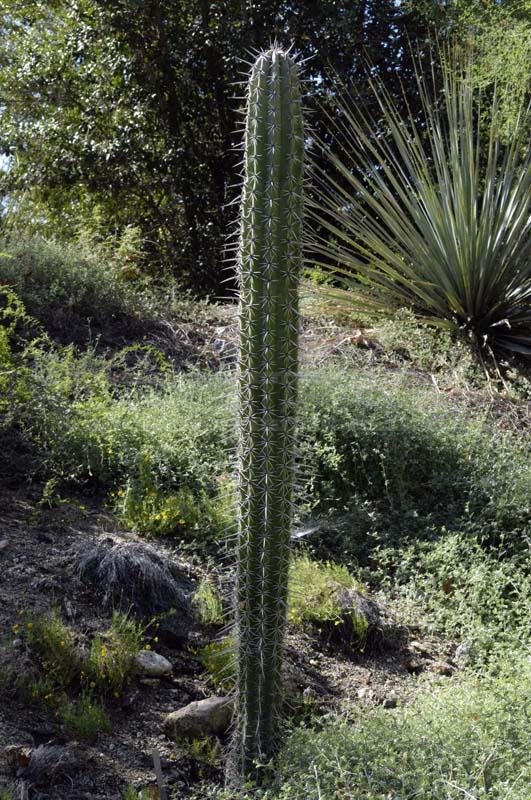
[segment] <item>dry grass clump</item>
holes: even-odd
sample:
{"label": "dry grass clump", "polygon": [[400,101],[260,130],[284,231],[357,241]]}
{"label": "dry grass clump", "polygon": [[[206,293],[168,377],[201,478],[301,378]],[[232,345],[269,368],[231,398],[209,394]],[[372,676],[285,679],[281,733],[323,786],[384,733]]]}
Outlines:
{"label": "dry grass clump", "polygon": [[142,616],[159,613],[172,609],[189,611],[193,586],[190,580],[179,566],[149,544],[134,542],[117,542],[109,537],[98,541],[84,544],[77,550],[74,561],[76,571],[81,579],[92,586],[100,597],[104,606],[130,611]]}

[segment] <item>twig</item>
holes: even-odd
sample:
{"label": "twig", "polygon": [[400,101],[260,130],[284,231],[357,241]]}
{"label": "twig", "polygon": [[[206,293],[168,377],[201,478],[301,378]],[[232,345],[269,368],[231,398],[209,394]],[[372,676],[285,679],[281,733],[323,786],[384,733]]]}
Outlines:
{"label": "twig", "polygon": [[160,800],[168,800],[168,799],[164,783],[161,765],[160,756],[157,750],[153,748],[152,755],[154,767],[159,793]]}

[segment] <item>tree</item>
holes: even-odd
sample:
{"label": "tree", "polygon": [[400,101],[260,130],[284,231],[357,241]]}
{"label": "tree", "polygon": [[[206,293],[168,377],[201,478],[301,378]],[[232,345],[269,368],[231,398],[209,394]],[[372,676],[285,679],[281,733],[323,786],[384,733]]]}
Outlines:
{"label": "tree", "polygon": [[[402,8],[392,0],[238,0],[116,0],[112,4],[101,0],[4,0],[0,23],[0,151],[9,157],[10,169],[2,176],[0,191],[7,199],[9,224],[37,228],[67,239],[75,236],[79,226],[93,227],[104,237],[132,224],[141,227],[153,270],[170,269],[198,291],[219,293],[224,276],[221,266],[226,235],[234,219],[235,178],[238,172],[238,113],[241,103],[235,99],[234,74],[247,68],[240,60],[253,48],[265,47],[274,38],[291,43],[306,61],[306,78],[314,93],[324,93],[336,72],[344,79],[359,76],[366,55],[394,93],[398,75],[407,83],[411,79],[406,38],[425,37],[428,24],[417,10]],[[318,131],[324,128],[324,119],[317,111],[312,122]]]}
{"label": "tree", "polygon": [[474,83],[485,92],[492,91],[495,85],[499,100],[500,133],[508,140],[518,122],[519,112],[529,95],[530,88],[531,38],[531,0],[450,0],[446,2],[430,0],[407,0],[407,7],[418,14],[442,36],[460,40],[464,46],[473,42],[475,67]]}

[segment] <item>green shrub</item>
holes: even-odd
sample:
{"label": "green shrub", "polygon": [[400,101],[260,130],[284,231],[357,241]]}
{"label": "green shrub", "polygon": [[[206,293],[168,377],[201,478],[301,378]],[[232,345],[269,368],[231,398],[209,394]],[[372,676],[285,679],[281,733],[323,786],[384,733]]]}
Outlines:
{"label": "green shrub", "polygon": [[[300,466],[299,507],[317,518],[317,531],[308,538],[323,559],[366,560],[371,548],[380,541],[401,542],[405,536],[437,536],[442,525],[481,536],[495,545],[503,534],[514,548],[524,547],[530,523],[531,468],[527,450],[527,434],[504,429],[489,410],[469,412],[465,404],[398,375],[331,369],[309,370],[302,380],[299,438]],[[235,519],[231,507],[232,455],[235,443],[232,375],[166,377],[159,387],[114,388],[108,378],[105,362],[88,352],[80,360],[68,349],[62,354],[45,352],[35,361],[28,384],[29,399],[19,414],[19,426],[25,441],[34,448],[37,474],[74,486],[104,489],[126,525],[153,533],[172,533],[197,542],[218,539]]]}
{"label": "green shrub", "polygon": [[137,792],[133,786],[128,786],[125,791],[123,795],[123,800],[151,800],[152,796],[148,789],[142,789]]}
{"label": "green shrub", "polygon": [[485,680],[480,684],[472,680],[421,696],[414,704],[393,712],[377,710],[358,716],[351,721],[331,718],[318,730],[301,728],[292,735],[282,756],[280,767],[281,790],[265,796],[288,800],[314,800],[340,797],[355,800],[384,800],[390,797],[424,800],[457,800],[467,796],[479,800],[526,800],[531,780],[531,766],[528,758],[529,734],[528,706],[531,689],[531,665],[523,658],[500,678]]}
{"label": "green shrub", "polygon": [[97,328],[107,327],[114,318],[135,314],[139,307],[137,296],[128,282],[121,279],[119,270],[96,250],[85,247],[81,244],[61,244],[38,237],[28,239],[4,240],[0,242],[0,281],[11,286],[24,303],[29,314],[39,320],[50,333],[69,341],[79,338],[87,339],[89,321]]}
{"label": "green shrub", "polygon": [[305,556],[300,556],[293,559],[290,566],[288,602],[288,619],[292,622],[298,624],[304,621],[319,622],[328,622],[340,619],[341,608],[338,598],[338,592],[342,589],[350,589],[357,588],[357,583],[345,567],[339,564],[316,562]]}
{"label": "green shrub", "polygon": [[30,673],[23,673],[16,678],[15,683],[18,700],[28,706],[35,705],[51,708],[56,706],[58,698],[62,694],[60,689],[59,694],[56,680],[49,676],[37,676]]}
{"label": "green shrub", "polygon": [[202,648],[199,654],[201,662],[214,686],[225,691],[230,691],[234,686],[236,674],[236,657],[235,640],[231,636],[222,640],[212,642]]}
{"label": "green shrub", "polygon": [[123,614],[116,612],[113,615],[111,626],[105,634],[97,634],[92,641],[88,661],[85,667],[86,676],[85,681],[91,689],[97,688],[105,692],[112,692],[114,696],[118,697],[133,673],[134,665],[133,661],[134,657],[142,647],[143,643],[144,630],[140,624]]}
{"label": "green shrub", "polygon": [[0,427],[6,426],[7,422],[11,423],[13,416],[13,406],[27,400],[28,396],[26,384],[30,360],[36,352],[39,340],[44,340],[38,327],[27,313],[24,305],[15,293],[8,288],[0,285]]}
{"label": "green shrub", "polygon": [[[316,726],[302,725],[291,733],[279,758],[276,786],[268,790],[242,793],[242,798],[266,800],[442,800],[528,800],[531,781],[531,764],[529,760],[529,703],[531,699],[531,665],[528,659],[515,657],[514,661],[498,678],[469,679],[431,691],[423,691],[412,704],[393,710],[359,708],[349,716],[320,718]],[[232,795],[211,785],[204,785],[192,796],[197,800],[232,800]]]}
{"label": "green shrub", "polygon": [[176,379],[168,382],[162,391],[133,389],[115,398],[107,380],[102,364],[87,353],[77,370],[68,350],[63,358],[56,355],[42,359],[33,372],[33,395],[25,413],[21,414],[21,427],[38,456],[38,472],[45,477],[52,476],[69,485],[110,488],[109,500],[125,524],[146,532],[178,535],[187,538],[207,538],[224,530],[229,522],[226,485],[230,474],[230,441],[226,397],[220,396],[227,386],[220,380],[216,381]]}
{"label": "green shrub", "polygon": [[116,495],[115,508],[126,526],[148,533],[178,536],[184,538],[200,537],[201,529],[215,527],[216,509],[215,502],[202,490],[196,496],[190,489],[182,487],[170,492],[159,489],[153,479],[141,465],[140,474],[135,480],[127,482],[124,489],[119,489]]}
{"label": "green shrub", "polygon": [[485,376],[468,346],[445,329],[439,329],[420,324],[412,312],[406,309],[401,309],[390,319],[378,321],[376,328],[377,341],[384,347],[384,358],[392,363],[399,365],[410,365],[434,375],[437,380],[450,382],[453,387],[460,386],[467,388],[471,386],[481,387],[485,385]]}
{"label": "green shrub", "polygon": [[80,668],[80,661],[73,632],[66,626],[57,611],[53,610],[48,614],[41,616],[29,616],[24,625],[24,632],[25,640],[32,655],[38,660],[44,671],[47,681],[61,689],[68,687],[79,676]]}
{"label": "green shrub", "polygon": [[499,548],[489,549],[473,538],[456,533],[448,533],[437,542],[418,542],[398,549],[382,548],[375,553],[375,565],[372,570],[372,580],[378,579],[387,596],[394,596],[397,610],[407,624],[417,624],[430,633],[473,643],[477,668],[482,669],[490,660],[492,668],[509,653],[517,648],[531,646],[531,575],[527,556],[509,555]]}
{"label": "green shrub", "polygon": [[223,623],[224,619],[223,601],[221,593],[211,577],[207,576],[201,582],[193,597],[193,604],[197,611],[200,621],[204,624],[211,624],[218,625]]}
{"label": "green shrub", "polygon": [[63,724],[65,732],[70,739],[83,740],[91,742],[95,741],[101,733],[109,733],[111,729],[110,721],[107,713],[103,706],[96,700],[90,692],[83,691],[78,701],[65,703],[60,709],[59,714]]}
{"label": "green shrub", "polygon": [[409,378],[379,376],[328,369],[309,373],[304,384],[299,441],[307,491],[317,514],[345,515],[345,524],[337,541],[329,533],[329,521],[323,521],[322,532],[309,538],[327,554],[345,559],[366,558],[374,534],[383,532],[396,543],[402,541],[405,535],[423,535],[423,531],[446,524],[483,532],[484,538],[496,543],[503,532],[518,547],[525,546],[525,537],[530,521],[530,509],[526,499],[531,491],[531,467],[526,439],[500,427],[488,413],[470,413],[465,405],[450,400],[430,389],[413,385]]}

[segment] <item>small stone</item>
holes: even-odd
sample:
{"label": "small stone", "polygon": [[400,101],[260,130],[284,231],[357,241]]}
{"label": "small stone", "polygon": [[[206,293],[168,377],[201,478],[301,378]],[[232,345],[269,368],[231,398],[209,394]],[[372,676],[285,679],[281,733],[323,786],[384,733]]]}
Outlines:
{"label": "small stone", "polygon": [[369,699],[371,698],[373,694],[372,690],[367,687],[362,687],[357,690],[357,695],[359,699]]}
{"label": "small stone", "polygon": [[416,657],[411,657],[407,662],[405,666],[408,672],[415,674],[422,672],[425,667],[425,662],[420,659]]}
{"label": "small stone", "polygon": [[398,703],[398,699],[394,696],[389,696],[384,699],[382,705],[384,709],[393,709],[397,707]]}
{"label": "small stone", "polygon": [[409,642],[409,648],[414,651],[421,654],[430,656],[430,647],[424,643],[415,640]]}
{"label": "small stone", "polygon": [[146,676],[153,678],[161,677],[172,672],[172,665],[170,661],[158,653],[148,650],[142,650],[137,653],[134,660],[136,665],[141,672]]}
{"label": "small stone", "polygon": [[163,724],[166,735],[173,739],[190,738],[194,739],[209,736],[219,736],[224,734],[229,727],[233,716],[234,706],[232,699],[225,697],[213,696],[203,700],[195,701],[180,709],[169,714],[165,719]]}
{"label": "small stone", "polygon": [[427,667],[427,669],[432,672],[445,676],[451,676],[456,668],[446,662],[437,661],[430,663]]}
{"label": "small stone", "polygon": [[454,659],[457,665],[461,668],[467,667],[475,661],[477,654],[475,644],[471,641],[465,641],[456,648]]}

